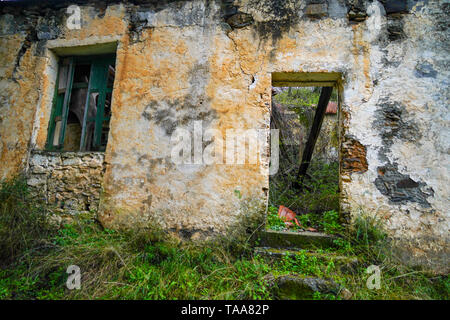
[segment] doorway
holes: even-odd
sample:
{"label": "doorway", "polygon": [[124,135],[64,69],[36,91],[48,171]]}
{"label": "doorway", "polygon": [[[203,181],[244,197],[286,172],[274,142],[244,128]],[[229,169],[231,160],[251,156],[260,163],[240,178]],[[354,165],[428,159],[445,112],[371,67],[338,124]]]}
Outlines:
{"label": "doorway", "polygon": [[335,81],[282,81],[273,83],[272,88],[271,129],[279,129],[279,170],[269,178],[269,199],[267,228],[278,231],[339,233],[342,229],[339,223],[339,124],[339,100],[338,89]]}

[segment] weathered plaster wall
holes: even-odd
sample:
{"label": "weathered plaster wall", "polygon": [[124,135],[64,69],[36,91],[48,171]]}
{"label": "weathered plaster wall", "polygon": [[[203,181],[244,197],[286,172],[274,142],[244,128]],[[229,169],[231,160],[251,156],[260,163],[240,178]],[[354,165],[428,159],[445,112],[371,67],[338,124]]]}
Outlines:
{"label": "weathered plaster wall", "polygon": [[[44,64],[33,54],[32,50],[23,51],[23,47],[27,40],[23,34],[8,34],[0,36],[0,164],[0,180],[5,179],[25,168],[26,164],[26,157],[33,126],[33,118],[39,96],[40,90],[37,90],[39,82],[40,75],[43,71]],[[2,22],[9,19],[2,16]]]}
{"label": "weathered plaster wall", "polygon": [[353,218],[362,209],[383,218],[392,237],[398,240],[412,263],[427,264],[441,270],[447,269],[449,231],[448,154],[448,3],[444,1],[409,1],[402,7],[387,1],[330,0],[326,1],[276,0],[197,1],[130,1],[107,6],[103,3],[81,5],[83,26],[80,30],[68,30],[65,25],[65,8],[41,10],[31,15],[17,9],[4,8],[0,20],[0,94],[1,178],[8,178],[26,167],[28,150],[44,148],[50,111],[58,48],[118,41],[115,85],[113,94],[111,128],[105,159],[105,170],[99,216],[106,226],[133,225],[155,216],[170,230],[189,236],[195,234],[205,236],[224,231],[244,213],[239,210],[243,200],[251,197],[265,203],[268,184],[268,162],[267,145],[263,149],[261,162],[252,165],[202,164],[176,166],[171,160],[172,134],[179,128],[193,129],[195,120],[203,120],[203,131],[214,128],[225,135],[226,129],[269,129],[271,76],[272,72],[336,72],[340,74],[341,107],[343,112],[341,156],[342,162],[342,209]]}
{"label": "weathered plaster wall", "polygon": [[408,14],[384,15],[384,8],[375,2],[367,7],[368,17],[363,34],[355,30],[354,37],[370,64],[367,68],[368,83],[364,96],[351,90],[345,90],[344,102],[350,115],[346,122],[347,136],[356,138],[365,148],[368,167],[364,174],[352,173],[348,182],[343,183],[343,188],[353,212],[357,212],[359,208],[365,208],[383,218],[391,236],[398,241],[399,254],[406,260],[416,263],[428,264],[448,271],[449,251],[449,211],[448,176],[449,168],[448,63],[448,22],[449,4],[442,1],[430,1],[426,4],[418,3]]}

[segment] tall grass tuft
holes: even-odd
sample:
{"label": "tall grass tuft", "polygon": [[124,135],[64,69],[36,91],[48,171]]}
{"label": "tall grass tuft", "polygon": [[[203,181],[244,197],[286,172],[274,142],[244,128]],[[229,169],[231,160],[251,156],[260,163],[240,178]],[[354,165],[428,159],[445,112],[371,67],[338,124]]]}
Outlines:
{"label": "tall grass tuft", "polygon": [[22,253],[26,250],[43,248],[48,246],[47,238],[56,231],[50,221],[49,212],[44,202],[37,200],[31,196],[24,178],[13,179],[0,185],[0,264],[4,265],[12,262]]}

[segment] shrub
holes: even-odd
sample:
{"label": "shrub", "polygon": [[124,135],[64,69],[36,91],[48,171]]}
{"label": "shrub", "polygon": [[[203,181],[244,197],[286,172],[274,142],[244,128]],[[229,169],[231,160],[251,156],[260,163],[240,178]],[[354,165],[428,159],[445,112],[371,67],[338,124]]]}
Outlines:
{"label": "shrub", "polygon": [[322,222],[321,221],[324,231],[331,234],[339,233],[343,231],[343,227],[342,226],[339,222],[339,215],[336,211],[332,210],[323,213]]}
{"label": "shrub", "polygon": [[266,228],[269,229],[273,230],[278,231],[284,230],[286,227],[284,221],[280,218],[278,216],[278,210],[277,208],[273,206],[269,206],[267,219]]}

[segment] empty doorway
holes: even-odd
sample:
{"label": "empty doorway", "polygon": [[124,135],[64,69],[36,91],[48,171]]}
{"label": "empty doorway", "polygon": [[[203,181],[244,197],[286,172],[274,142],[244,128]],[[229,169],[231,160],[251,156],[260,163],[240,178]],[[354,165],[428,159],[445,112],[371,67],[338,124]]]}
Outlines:
{"label": "empty doorway", "polygon": [[279,129],[279,164],[278,171],[269,177],[269,204],[267,228],[279,231],[291,231],[298,232],[305,231],[335,233],[340,231],[339,214],[339,98],[336,80],[312,81],[308,78],[308,74],[299,74],[303,81],[273,81],[272,90],[271,129]]}

